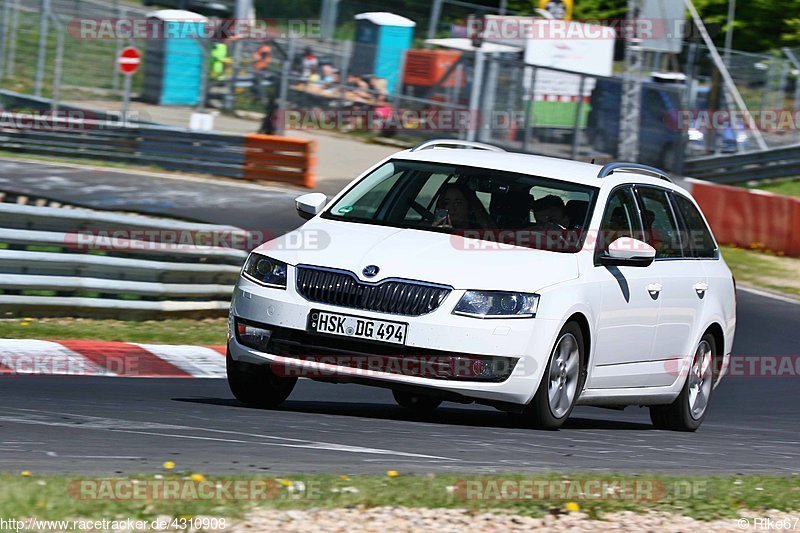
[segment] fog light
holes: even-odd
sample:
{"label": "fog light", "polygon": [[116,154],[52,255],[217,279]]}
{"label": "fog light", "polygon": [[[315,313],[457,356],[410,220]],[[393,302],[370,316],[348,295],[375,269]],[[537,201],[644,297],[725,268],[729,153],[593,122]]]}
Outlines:
{"label": "fog light", "polygon": [[236,331],[237,341],[241,344],[260,351],[266,351],[272,332],[271,330],[245,323],[237,319],[236,326]]}
{"label": "fog light", "polygon": [[488,357],[480,358],[473,356],[455,356],[451,358],[451,371],[455,379],[461,379],[487,381],[503,381],[509,377],[516,365],[517,358],[495,357]]}

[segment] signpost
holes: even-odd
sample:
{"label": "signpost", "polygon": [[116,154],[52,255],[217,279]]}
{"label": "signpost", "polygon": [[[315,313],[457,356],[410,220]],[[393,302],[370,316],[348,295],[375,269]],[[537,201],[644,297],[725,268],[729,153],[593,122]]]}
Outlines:
{"label": "signpost", "polygon": [[122,116],[123,124],[127,124],[127,119],[130,96],[132,79],[132,75],[136,72],[141,62],[141,54],[137,48],[130,46],[121,50],[117,59],[117,64],[119,71],[125,75],[122,110]]}

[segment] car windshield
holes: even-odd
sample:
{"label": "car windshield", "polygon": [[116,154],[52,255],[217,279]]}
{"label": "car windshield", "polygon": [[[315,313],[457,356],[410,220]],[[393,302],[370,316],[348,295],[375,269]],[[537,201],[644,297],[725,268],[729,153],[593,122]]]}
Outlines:
{"label": "car windshield", "polygon": [[379,167],[348,190],[323,216],[330,219],[428,231],[445,232],[483,241],[572,253],[580,250],[598,189],[567,182],[496,170],[445,164],[392,160]]}

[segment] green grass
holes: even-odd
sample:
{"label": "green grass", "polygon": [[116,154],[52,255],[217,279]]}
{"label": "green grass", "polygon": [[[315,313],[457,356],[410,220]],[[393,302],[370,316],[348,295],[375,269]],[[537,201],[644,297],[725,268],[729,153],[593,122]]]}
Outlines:
{"label": "green grass", "polygon": [[722,246],[721,250],[724,258],[734,275],[737,281],[754,286],[781,292],[800,297],[800,258],[792,258],[776,256],[761,251],[744,249],[731,246]]}
{"label": "green grass", "polygon": [[753,188],[763,190],[782,195],[800,197],[800,179],[794,179],[790,180],[776,181],[775,182],[760,184]]}
{"label": "green grass", "polygon": [[[181,175],[187,174],[153,165],[135,165],[130,163],[110,161],[99,158],[95,159],[90,157],[83,158],[75,157],[64,157],[36,154],[38,153],[19,152],[0,149],[0,159],[25,160],[34,160],[52,163],[60,163],[77,164],[95,167],[102,167],[126,170],[131,172],[144,171]],[[204,175],[200,172],[192,172],[191,175]],[[226,179],[222,177],[214,176],[215,179]]]}
{"label": "green grass", "polygon": [[[741,510],[762,511],[773,509],[791,511],[800,509],[800,479],[796,476],[673,477],[642,475],[584,474],[561,476],[541,474],[525,476],[519,474],[482,476],[449,474],[420,476],[402,475],[391,477],[384,475],[355,476],[325,475],[301,475],[278,478],[249,476],[208,476],[195,482],[186,473],[163,475],[166,481],[182,480],[189,488],[191,483],[207,483],[206,488],[230,480],[264,482],[262,496],[254,501],[240,498],[218,499],[101,499],[92,495],[100,488],[113,485],[90,485],[101,478],[86,476],[0,474],[0,515],[6,518],[34,516],[44,519],[93,518],[120,519],[151,519],[160,515],[188,517],[202,515],[233,517],[241,516],[253,505],[278,509],[362,506],[392,506],[442,508],[463,508],[477,512],[486,510],[507,511],[530,516],[538,516],[564,509],[567,502],[577,503],[583,512],[595,517],[607,512],[657,510],[677,513],[703,520],[736,517]],[[652,498],[588,498],[572,495],[568,499],[559,495],[511,500],[502,499],[497,492],[484,489],[509,481],[548,482],[548,486],[565,487],[564,482],[610,481],[656,487]],[[136,479],[141,483],[164,483],[150,474],[113,477],[118,480]],[[88,480],[84,492],[78,492],[81,480]],[[477,491],[472,488],[478,483],[484,488]]]}
{"label": "green grass", "polygon": [[152,320],[144,321],[128,321],[105,319],[61,318],[25,318],[21,319],[0,320],[0,338],[65,340],[70,339],[158,343],[163,344],[224,345],[226,341],[227,322],[225,318]]}
{"label": "green grass", "polygon": [[[116,53],[116,40],[77,39],[66,32],[64,38],[64,49],[61,81],[62,85],[61,98],[69,98],[73,93],[80,94],[83,87],[110,91],[113,87]],[[19,25],[14,36],[17,46],[14,64],[14,77],[4,80],[4,88],[25,93],[32,92],[35,82],[39,32],[39,13],[19,12]],[[46,62],[42,96],[51,96],[56,55],[56,30],[51,24],[48,32]],[[143,78],[141,68],[133,78],[133,92],[139,92]],[[118,77],[118,89],[122,89],[122,78]]]}

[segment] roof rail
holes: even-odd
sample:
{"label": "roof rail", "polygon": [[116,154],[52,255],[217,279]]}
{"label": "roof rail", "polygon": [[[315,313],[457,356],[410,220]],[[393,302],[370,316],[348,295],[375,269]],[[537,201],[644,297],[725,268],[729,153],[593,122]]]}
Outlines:
{"label": "roof rail", "polygon": [[660,179],[665,180],[671,183],[672,181],[663,170],[651,166],[634,163],[618,162],[614,162],[604,165],[598,174],[598,178],[604,178],[612,174],[616,171],[633,172],[639,172],[652,175],[653,176]]}
{"label": "roof rail", "polygon": [[448,146],[458,148],[467,148],[497,152],[505,152],[504,149],[491,145],[477,142],[454,139],[434,139],[423,142],[412,148],[410,152],[414,152],[439,147]]}

